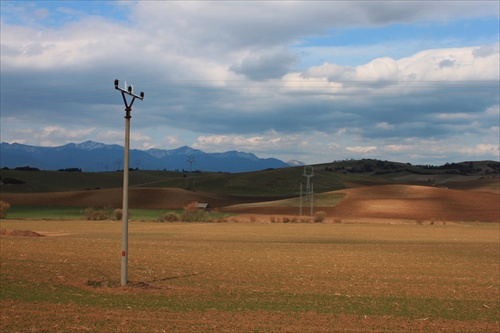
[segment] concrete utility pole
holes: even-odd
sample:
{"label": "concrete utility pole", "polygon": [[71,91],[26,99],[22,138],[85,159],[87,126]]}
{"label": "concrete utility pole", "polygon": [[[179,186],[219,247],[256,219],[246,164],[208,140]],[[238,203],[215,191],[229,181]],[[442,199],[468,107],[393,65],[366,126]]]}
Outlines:
{"label": "concrete utility pole", "polygon": [[[115,79],[114,83],[115,89],[121,91],[121,92],[125,106],[125,111],[126,113],[125,118],[126,122],[125,127],[125,138],[124,161],[123,190],[122,235],[121,271],[121,285],[125,286],[128,281],[127,277],[128,255],[128,198],[129,176],[129,158],[130,136],[130,122],[132,106],[136,98],[143,100],[144,96],[144,92],[141,92],[139,96],[134,94],[132,85],[127,87],[126,82],[123,89],[119,87],[119,80]],[[125,95],[133,96],[129,104]]]}

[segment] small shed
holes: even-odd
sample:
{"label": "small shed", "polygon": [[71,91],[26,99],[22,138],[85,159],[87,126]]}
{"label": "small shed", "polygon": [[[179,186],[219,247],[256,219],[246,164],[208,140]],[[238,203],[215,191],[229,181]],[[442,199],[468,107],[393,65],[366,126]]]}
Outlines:
{"label": "small shed", "polygon": [[204,211],[209,212],[211,209],[211,207],[209,203],[198,203],[198,210],[200,211]]}

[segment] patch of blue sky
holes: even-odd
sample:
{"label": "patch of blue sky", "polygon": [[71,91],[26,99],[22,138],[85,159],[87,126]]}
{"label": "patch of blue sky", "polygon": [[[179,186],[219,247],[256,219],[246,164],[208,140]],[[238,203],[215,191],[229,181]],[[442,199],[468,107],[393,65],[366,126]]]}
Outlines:
{"label": "patch of blue sky", "polygon": [[7,24],[50,27],[59,27],[69,23],[77,21],[86,16],[97,16],[112,19],[118,21],[127,20],[129,13],[129,8],[125,2],[119,1],[85,0],[83,1],[62,1],[58,0],[50,1],[9,1],[1,1],[2,22]]}
{"label": "patch of blue sky", "polygon": [[412,55],[425,49],[462,47],[492,45],[499,42],[500,34],[499,18],[459,20],[453,22],[440,24],[431,22],[415,24],[394,24],[378,27],[333,29],[326,35],[306,38],[292,47],[292,50],[300,54],[301,62],[298,67],[304,67],[320,65],[325,62],[335,63],[339,65],[357,66],[368,62],[380,56],[387,56],[397,59]]}
{"label": "patch of blue sky", "polygon": [[326,36],[306,39],[303,46],[352,46],[381,43],[390,40],[404,40],[425,39],[444,42],[451,41],[457,46],[470,46],[480,40],[486,40],[490,42],[498,41],[500,31],[499,20],[495,18],[489,19],[462,20],[447,24],[426,23],[416,24],[393,24],[388,26],[351,29],[337,29],[333,30]]}

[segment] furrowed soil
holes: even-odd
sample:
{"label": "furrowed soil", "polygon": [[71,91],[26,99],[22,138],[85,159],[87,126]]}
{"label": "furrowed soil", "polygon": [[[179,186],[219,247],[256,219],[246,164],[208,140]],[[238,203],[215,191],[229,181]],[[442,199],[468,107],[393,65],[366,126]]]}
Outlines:
{"label": "furrowed soil", "polygon": [[[463,190],[449,189],[426,186],[404,185],[376,185],[349,188],[332,192],[317,194],[314,199],[314,211],[325,211],[331,219],[398,219],[426,221],[437,221],[500,222],[500,193],[493,191]],[[129,207],[148,209],[181,209],[193,201],[209,203],[212,208],[229,213],[268,215],[299,215],[299,198],[290,199],[267,197],[255,197],[235,196],[170,188],[161,189],[145,188],[132,188],[129,192]],[[99,190],[58,192],[48,193],[1,193],[0,199],[13,205],[26,206],[74,206],[83,208],[92,207],[101,207],[120,208],[122,204],[122,189],[103,189]],[[303,215],[309,215],[309,202],[303,201]]]}
{"label": "furrowed soil", "polygon": [[[182,209],[192,201],[205,202],[210,203],[212,207],[222,207],[242,203],[267,201],[273,199],[272,197],[254,197],[236,196],[217,194],[205,192],[195,192],[182,189],[172,188],[131,188],[129,191],[129,208],[156,209]],[[122,188],[110,189],[56,192],[40,193],[1,193],[0,199],[5,201],[12,205],[31,206],[62,206],[85,207],[109,207],[118,208],[122,206],[123,192]]]}
{"label": "furrowed soil", "polygon": [[327,332],[497,332],[499,328],[500,264],[499,224],[468,223],[440,225],[366,224],[178,223],[131,222],[129,226],[129,284],[120,287],[121,222],[9,220],[1,220],[1,229],[30,231],[53,237],[28,237],[5,232],[0,239],[0,332]]}
{"label": "furrowed soil", "polygon": [[[398,219],[426,221],[467,221],[500,222],[500,194],[491,192],[456,190],[423,186],[397,185],[379,185],[352,188],[316,195],[324,201],[326,197],[343,197],[326,206],[315,198],[314,211],[325,211],[330,216],[342,219]],[[265,203],[240,204],[227,207],[222,210],[237,213],[272,214],[286,214],[293,215],[298,213],[298,202],[294,207],[284,204],[287,200]],[[307,216],[310,203],[303,201],[303,211]]]}

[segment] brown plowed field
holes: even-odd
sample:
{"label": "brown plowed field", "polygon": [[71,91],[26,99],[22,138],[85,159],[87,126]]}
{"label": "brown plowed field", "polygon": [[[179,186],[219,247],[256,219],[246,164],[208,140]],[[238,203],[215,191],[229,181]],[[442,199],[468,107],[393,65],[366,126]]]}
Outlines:
{"label": "brown plowed field", "polygon": [[[500,194],[491,192],[456,190],[423,186],[399,185],[378,185],[351,188],[333,192],[332,194],[345,194],[345,198],[337,206],[314,207],[314,211],[322,210],[336,218],[372,218],[445,221],[473,221],[500,222]],[[258,214],[298,215],[299,207],[285,204],[286,200],[276,201],[276,206],[268,201],[273,198],[259,197],[242,197],[202,192],[194,192],[181,189],[159,189],[131,188],[129,194],[129,208],[162,209],[181,209],[192,201],[205,202],[222,211],[237,213]],[[113,207],[117,208],[122,206],[122,189],[104,189],[84,191],[28,194],[2,194],[1,199],[13,205],[41,206]],[[303,211],[306,216],[309,210],[308,203],[304,203]]]}
{"label": "brown plowed field", "polygon": [[[495,193],[454,190],[432,187],[401,185],[380,185],[353,188],[332,192],[337,194],[342,193],[347,196],[336,206],[324,207],[314,207],[315,211],[321,210],[326,211],[329,215],[339,218],[377,218],[417,220],[456,221],[477,221],[500,222],[500,195]],[[259,207],[259,204],[244,204],[225,208],[226,211],[243,213],[282,214],[296,215],[298,211],[297,207]],[[305,202],[303,212],[307,213],[309,208]]]}
{"label": "brown plowed field", "polygon": [[[216,208],[242,203],[268,201],[273,199],[268,197],[250,197],[225,195],[203,192],[196,192],[175,188],[131,188],[129,192],[129,208],[158,209],[181,209],[192,201],[205,202]],[[109,189],[78,191],[39,193],[0,193],[0,199],[7,202],[12,205],[25,206],[50,206],[73,207],[107,207],[118,208],[122,206],[122,199],[123,193],[121,188]]]}
{"label": "brown plowed field", "polygon": [[439,188],[419,186],[395,185],[384,185],[360,188],[356,188],[340,191],[347,194],[345,198],[339,205],[332,208],[331,213],[338,216],[353,217],[395,218],[408,219],[430,219],[454,221],[481,221],[500,222],[500,195],[494,193],[454,190]]}

